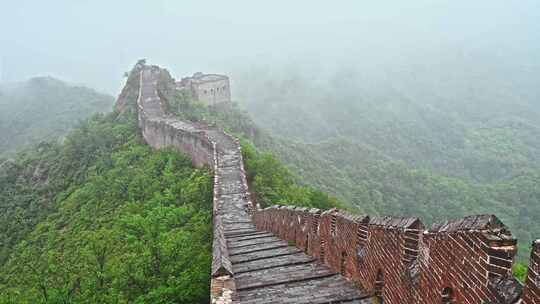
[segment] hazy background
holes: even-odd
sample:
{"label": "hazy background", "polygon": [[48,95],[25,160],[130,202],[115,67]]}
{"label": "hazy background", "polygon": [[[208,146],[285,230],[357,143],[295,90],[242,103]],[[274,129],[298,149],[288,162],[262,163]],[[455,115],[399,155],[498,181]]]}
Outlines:
{"label": "hazy background", "polygon": [[[240,0],[218,1],[108,1],[73,0],[53,1],[0,0],[0,82],[19,82],[37,76],[50,76],[116,96],[124,84],[123,74],[141,58],[168,68],[174,76],[181,77],[199,71],[231,75],[233,97],[264,132],[258,133],[257,145],[272,152],[307,184],[327,192],[363,213],[373,215],[420,216],[426,224],[472,214],[493,213],[500,217],[520,240],[520,260],[526,260],[532,240],[540,236],[540,48],[540,0],[366,1],[254,1]],[[61,138],[76,120],[110,107],[112,98],[84,88],[74,87],[48,77],[42,77],[17,85],[0,84],[0,150],[15,151],[22,145],[32,145],[38,140]],[[251,124],[248,118],[233,111],[227,117],[243,126]],[[4,219],[19,219],[8,212]],[[93,155],[86,149],[80,155]],[[23,196],[21,207],[29,201]],[[19,210],[8,205],[8,210]]]}
{"label": "hazy background", "polygon": [[[382,74],[403,70],[425,73],[437,72],[437,63],[446,64],[461,69],[474,69],[477,64],[482,69],[502,66],[501,73],[519,73],[524,70],[540,75],[540,1],[376,1],[258,1],[239,0],[229,1],[103,1],[71,0],[55,1],[1,0],[0,5],[0,66],[1,80],[8,82],[18,81],[41,75],[49,75],[72,82],[84,84],[114,95],[118,93],[123,72],[128,70],[138,58],[144,57],[155,63],[169,67],[175,75],[182,76],[199,70],[237,74],[257,66],[269,66],[281,68],[303,67],[302,71],[324,74],[328,70],[345,67]],[[434,71],[424,69],[424,64]]]}

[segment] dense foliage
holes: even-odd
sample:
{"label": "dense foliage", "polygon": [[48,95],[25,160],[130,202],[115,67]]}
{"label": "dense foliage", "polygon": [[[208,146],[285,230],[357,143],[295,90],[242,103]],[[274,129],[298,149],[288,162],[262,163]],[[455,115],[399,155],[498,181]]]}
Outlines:
{"label": "dense foliage", "polygon": [[521,263],[515,263],[513,270],[514,274],[514,275],[520,282],[525,283],[525,282],[527,275],[528,268],[527,264],[523,263],[519,262]]}
{"label": "dense foliage", "polygon": [[265,207],[275,204],[288,205],[323,209],[338,208],[347,208],[341,202],[326,193],[312,187],[301,185],[298,178],[271,153],[258,151],[249,141],[244,140],[242,146],[245,165],[251,189],[256,197],[256,202]]}
{"label": "dense foliage", "polygon": [[211,221],[212,179],[208,171],[192,169],[189,157],[170,151],[154,152],[140,140],[133,122],[119,122],[113,114],[106,117],[97,117],[85,122],[68,135],[63,144],[41,144],[38,150],[19,154],[15,160],[2,164],[0,171],[1,244],[0,269],[0,303],[208,303],[211,256]]}
{"label": "dense foliage", "polygon": [[69,85],[61,81],[47,77],[34,78],[24,83],[0,86],[0,155],[7,153],[11,154],[20,149],[44,140],[56,140],[66,134],[80,120],[86,119],[94,113],[108,111],[112,105],[113,98],[84,87]]}

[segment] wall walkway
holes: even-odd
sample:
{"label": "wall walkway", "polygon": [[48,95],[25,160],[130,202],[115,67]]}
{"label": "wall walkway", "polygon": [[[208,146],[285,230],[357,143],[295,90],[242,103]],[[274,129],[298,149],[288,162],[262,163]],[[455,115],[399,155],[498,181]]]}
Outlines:
{"label": "wall walkway", "polygon": [[213,303],[371,303],[383,298],[385,303],[510,303],[540,304],[540,241],[534,242],[527,281],[524,287],[512,277],[511,268],[517,250],[516,241],[505,226],[493,215],[474,216],[438,224],[427,230],[418,218],[371,218],[367,216],[354,216],[335,210],[323,210],[276,206],[264,209],[252,206],[239,142],[223,131],[169,117],[159,94],[159,83],[164,70],[156,66],[145,66],[138,70],[140,79],[137,104],[140,129],[147,143],[156,149],[171,147],[191,155],[196,166],[208,165],[214,172],[214,230],[211,292]]}
{"label": "wall walkway", "polygon": [[157,149],[171,147],[191,155],[196,166],[209,165],[214,171],[214,230],[212,273],[212,302],[217,303],[240,303],[244,304],[257,303],[372,303],[367,299],[370,295],[347,280],[337,272],[320,263],[297,248],[278,238],[272,233],[256,229],[252,219],[253,206],[251,202],[244,169],[240,145],[238,141],[222,131],[167,117],[158,92],[158,83],[162,70],[157,67],[146,67],[141,71],[138,104],[139,124],[144,138],[148,144]]}

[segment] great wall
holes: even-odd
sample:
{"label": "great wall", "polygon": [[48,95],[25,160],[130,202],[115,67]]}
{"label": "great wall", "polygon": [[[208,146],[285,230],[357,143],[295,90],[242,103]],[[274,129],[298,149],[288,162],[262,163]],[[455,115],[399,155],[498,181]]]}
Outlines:
{"label": "great wall", "polygon": [[160,82],[169,77],[167,70],[143,64],[134,68],[130,77],[138,78],[138,96],[137,103],[139,124],[145,141],[154,148],[172,147],[193,157],[194,166],[208,165],[214,172],[213,249],[211,292],[212,303],[405,303],[509,303],[540,304],[540,240],[533,243],[527,279],[524,286],[512,277],[512,265],[517,251],[516,240],[502,223],[493,215],[473,216],[433,225],[428,230],[418,218],[375,217],[351,215],[334,209],[325,211],[321,210],[279,206],[262,209],[251,202],[239,141],[221,130],[196,123],[181,121],[167,114],[163,102]]}

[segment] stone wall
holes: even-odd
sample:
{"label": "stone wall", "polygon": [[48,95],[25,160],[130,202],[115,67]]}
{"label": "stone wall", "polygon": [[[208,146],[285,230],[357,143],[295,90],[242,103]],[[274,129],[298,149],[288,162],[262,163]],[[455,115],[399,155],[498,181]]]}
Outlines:
{"label": "stone wall", "polygon": [[[155,66],[144,66],[136,71],[140,80],[138,85],[139,91],[137,101],[138,122],[143,137],[147,144],[156,149],[171,148],[190,155],[196,167],[208,166],[214,171],[214,192],[212,264],[211,296],[213,303],[232,303],[235,297],[235,283],[233,275],[232,266],[226,244],[223,218],[220,214],[220,194],[218,190],[222,182],[219,178],[219,163],[228,161],[226,152],[216,147],[216,142],[210,138],[209,133],[216,133],[216,130],[205,130],[194,124],[180,121],[166,115],[164,103],[160,95],[159,88],[164,86],[163,79],[172,79],[167,71]],[[233,153],[240,153],[240,163],[237,169],[244,173],[238,141],[221,132],[217,132],[221,138],[233,143],[234,149]]]}
{"label": "stone wall", "polygon": [[[266,209],[257,209],[253,216],[257,228],[275,233],[284,239],[295,242],[296,246],[382,299],[387,303],[518,303],[522,293],[522,285],[512,277],[511,268],[517,249],[515,240],[507,229],[494,215],[473,216],[434,225],[431,229],[427,230],[418,218],[370,218],[366,216],[355,216],[335,210],[323,211],[314,209],[274,206]],[[538,288],[538,275],[540,243],[536,243],[522,304],[540,303]]]}
{"label": "stone wall", "polygon": [[191,129],[181,124],[174,124],[162,119],[141,119],[141,130],[145,140],[149,145],[156,149],[160,149],[170,147],[187,154],[192,157],[193,164],[197,167],[201,167],[207,164],[210,168],[214,168],[214,155],[212,142],[208,138],[204,132]]}
{"label": "stone wall", "polygon": [[[354,216],[334,209],[326,211],[315,209],[276,206],[264,209],[251,210],[251,202],[237,206],[227,195],[234,195],[244,199],[249,196],[240,148],[238,141],[221,131],[206,129],[167,117],[158,89],[163,70],[156,67],[143,66],[136,72],[140,74],[139,94],[137,104],[139,123],[144,138],[149,145],[157,149],[170,147],[191,155],[196,166],[207,165],[214,170],[214,229],[211,292],[214,303],[231,303],[235,298],[235,281],[224,233],[224,226],[248,218],[250,213],[257,229],[272,232],[284,239],[295,243],[297,247],[378,297],[389,303],[517,303],[522,295],[522,304],[540,304],[540,240],[534,243],[525,289],[512,277],[511,269],[516,251],[516,241],[507,229],[496,217],[491,215],[473,216],[458,220],[437,224],[427,231],[419,218],[405,218]],[[225,204],[230,208],[246,209],[246,215],[241,217],[231,217],[231,212],[224,212]],[[232,168],[240,173],[238,180],[228,181],[224,179]]]}

